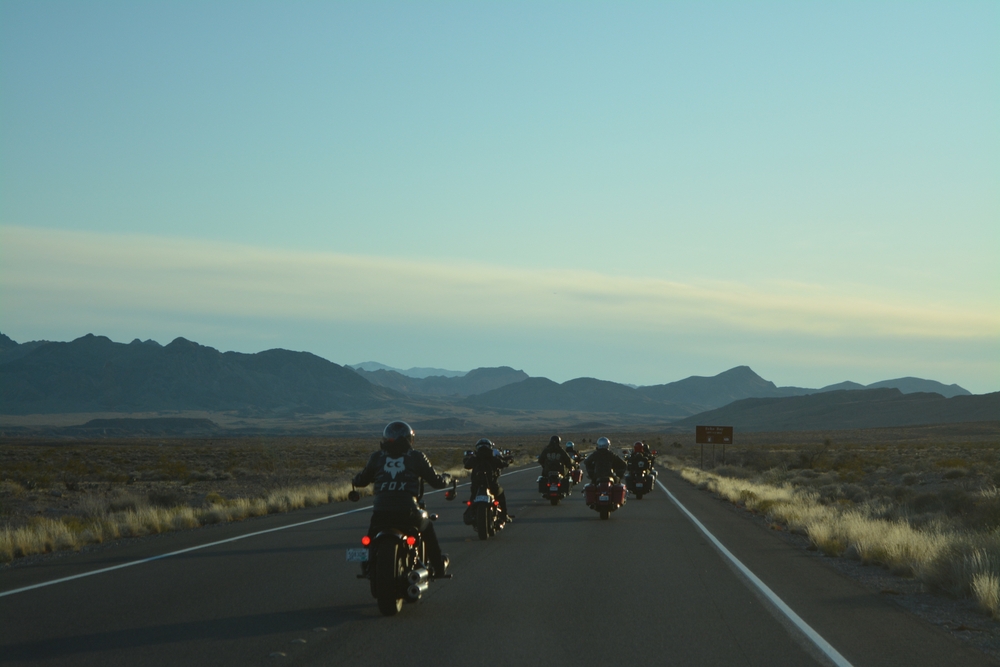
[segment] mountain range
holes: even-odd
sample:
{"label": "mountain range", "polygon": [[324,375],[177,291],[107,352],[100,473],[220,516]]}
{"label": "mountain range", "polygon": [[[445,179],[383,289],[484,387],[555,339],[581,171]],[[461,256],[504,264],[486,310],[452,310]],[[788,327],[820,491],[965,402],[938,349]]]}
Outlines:
{"label": "mountain range", "polygon": [[241,411],[256,415],[263,412],[308,413],[367,408],[406,398],[390,389],[371,384],[353,371],[309,353],[276,349],[254,354],[218,351],[178,337],[165,347],[154,341],[133,341],[129,344],[116,343],[105,337],[90,334],[68,343],[48,342],[34,346],[25,352],[5,335],[0,342],[0,414],[115,412],[142,412],[172,410]]}
{"label": "mountain range", "polygon": [[[866,386],[848,382],[817,389],[777,386],[743,365],[711,377],[694,376],[665,384],[637,387],[591,378],[578,378],[560,383],[507,367],[475,369],[466,373],[414,377],[369,361],[354,370],[306,352],[276,349],[254,354],[222,352],[179,337],[164,347],[152,340],[117,343],[105,337],[88,335],[67,343],[40,341],[19,344],[0,333],[0,415],[87,413],[124,414],[193,411],[227,413],[252,417],[283,417],[302,424],[316,417],[294,419],[296,415],[340,415],[339,425],[354,423],[362,411],[386,411],[409,414],[432,430],[473,430],[478,422],[506,414],[515,423],[530,421],[530,415],[544,415],[547,423],[646,423],[687,427],[689,421],[727,423],[757,430],[800,427],[804,424],[837,424],[852,427],[978,420],[1000,420],[1000,393],[974,397],[961,387],[917,378],[899,378]],[[109,428],[104,422],[87,428]]]}

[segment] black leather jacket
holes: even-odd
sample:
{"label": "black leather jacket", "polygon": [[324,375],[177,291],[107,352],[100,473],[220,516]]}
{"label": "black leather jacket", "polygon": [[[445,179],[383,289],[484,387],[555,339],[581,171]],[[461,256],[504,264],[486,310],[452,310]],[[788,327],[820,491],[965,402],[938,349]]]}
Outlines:
{"label": "black leather jacket", "polygon": [[508,467],[509,463],[496,449],[489,452],[482,453],[477,452],[465,457],[463,463],[465,468],[471,470],[470,478],[472,495],[476,495],[479,489],[488,488],[493,494],[500,494],[498,479],[503,469]]}
{"label": "black leather jacket", "polygon": [[385,511],[392,512],[407,511],[418,507],[417,500],[419,493],[419,480],[422,479],[435,489],[444,488],[447,484],[445,478],[435,472],[426,456],[422,452],[410,449],[400,456],[393,456],[384,451],[378,451],[372,454],[365,468],[353,478],[354,486],[361,487],[374,483],[374,511]]}
{"label": "black leather jacket", "polygon": [[538,463],[542,466],[543,474],[557,469],[560,473],[565,473],[567,469],[573,466],[573,460],[562,446],[557,443],[551,443],[544,448],[537,458]]}
{"label": "black leather jacket", "polygon": [[[653,458],[643,453],[633,453],[627,460],[628,467],[630,472],[635,473],[651,472],[653,468]],[[645,462],[644,466],[639,465],[640,462]]]}
{"label": "black leather jacket", "polygon": [[620,477],[625,474],[627,467],[625,462],[617,455],[607,449],[598,449],[588,456],[584,463],[589,477],[592,481],[596,481],[601,478],[612,476]]}

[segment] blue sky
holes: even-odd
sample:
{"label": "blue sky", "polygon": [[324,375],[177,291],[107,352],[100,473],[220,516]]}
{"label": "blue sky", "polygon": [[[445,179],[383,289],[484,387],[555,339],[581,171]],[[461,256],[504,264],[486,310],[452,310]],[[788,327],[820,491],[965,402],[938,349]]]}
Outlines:
{"label": "blue sky", "polygon": [[482,3],[4,2],[0,7],[0,330],[18,340],[67,340],[91,331],[120,340],[185,337],[225,350],[306,349],[342,364],[374,359],[398,367],[509,365],[561,381],[582,375],[647,385],[746,364],[777,383],[809,386],[917,375],[984,392],[1000,389],[1000,9],[998,3]]}

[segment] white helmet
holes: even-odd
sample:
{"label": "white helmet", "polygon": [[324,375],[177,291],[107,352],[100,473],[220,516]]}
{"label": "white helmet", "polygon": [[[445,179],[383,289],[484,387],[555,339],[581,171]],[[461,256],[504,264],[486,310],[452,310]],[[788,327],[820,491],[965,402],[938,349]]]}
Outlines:
{"label": "white helmet", "polygon": [[606,437],[602,437],[597,440],[596,447],[598,449],[609,449],[611,444],[610,440]]}

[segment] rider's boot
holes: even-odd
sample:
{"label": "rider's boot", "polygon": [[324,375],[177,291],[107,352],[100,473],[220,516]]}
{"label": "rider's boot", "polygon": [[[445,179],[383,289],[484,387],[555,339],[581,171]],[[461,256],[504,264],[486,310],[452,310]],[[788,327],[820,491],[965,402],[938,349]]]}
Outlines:
{"label": "rider's boot", "polygon": [[451,560],[447,554],[442,554],[440,559],[431,563],[433,572],[432,578],[438,579],[450,576],[447,571]]}

